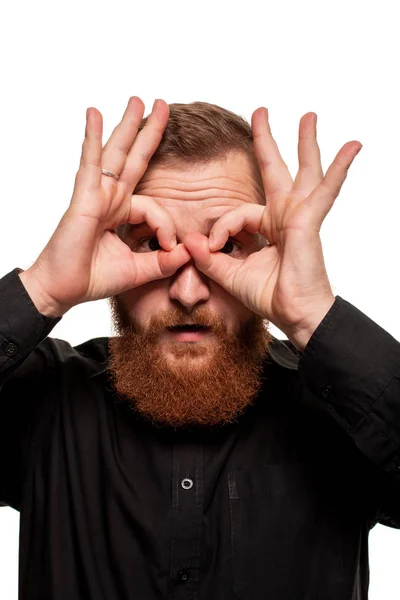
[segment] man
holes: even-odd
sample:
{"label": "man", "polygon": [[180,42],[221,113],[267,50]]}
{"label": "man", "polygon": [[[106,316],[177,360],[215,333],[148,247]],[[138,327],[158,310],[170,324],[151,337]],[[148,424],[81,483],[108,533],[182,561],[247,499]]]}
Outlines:
{"label": "man", "polygon": [[[299,121],[299,172],[293,182],[271,135],[266,108],[254,111],[251,126],[230,112],[210,104],[170,105],[157,100],[148,119],[143,120],[144,104],[134,96],[106,145],[102,149],[102,123],[99,111],[89,108],[82,157],[71,203],[46,247],[29,270],[15,269],[0,280],[0,501],[21,511],[20,564],[20,597],[25,600],[176,599],[368,599],[368,532],[377,522],[400,527],[400,344],[341,297],[334,298],[325,269],[318,230],[343,185],[348,168],[361,146],[358,141],[345,144],[323,176],[316,136],[316,115],[310,112]],[[65,341],[46,337],[65,312],[78,303],[109,297],[117,336],[92,340],[73,348]],[[272,337],[265,326],[272,321],[289,338],[284,343]]]}

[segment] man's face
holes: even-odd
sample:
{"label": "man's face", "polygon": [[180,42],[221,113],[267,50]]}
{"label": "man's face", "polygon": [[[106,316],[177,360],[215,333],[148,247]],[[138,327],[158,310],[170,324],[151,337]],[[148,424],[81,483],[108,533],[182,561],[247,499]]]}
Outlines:
{"label": "man's face", "polygon": [[[155,422],[177,426],[192,424],[208,425],[231,421],[249,404],[259,387],[260,364],[265,356],[270,338],[263,321],[212,280],[199,271],[191,259],[171,277],[154,281],[121,294],[111,300],[114,326],[119,336],[110,340],[110,369],[117,391],[129,399],[137,410]],[[171,216],[176,226],[178,243],[190,232],[199,232],[207,236],[214,222],[226,212],[246,202],[264,203],[263,193],[251,162],[243,155],[236,154],[198,167],[171,168],[155,166],[148,170],[134,193],[152,196]],[[159,249],[157,238],[146,223],[129,227],[122,240],[135,252],[150,252]],[[261,247],[259,236],[241,231],[221,249],[239,261]]]}

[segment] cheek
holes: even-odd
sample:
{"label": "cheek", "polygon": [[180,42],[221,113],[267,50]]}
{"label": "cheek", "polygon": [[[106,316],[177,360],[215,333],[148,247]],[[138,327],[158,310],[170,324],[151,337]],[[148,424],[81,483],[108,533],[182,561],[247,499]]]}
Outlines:
{"label": "cheek", "polygon": [[230,331],[236,330],[239,324],[247,321],[254,314],[238,300],[229,294],[220,286],[214,282],[211,285],[212,289],[211,290],[210,300],[214,306],[216,311],[223,314],[227,321]]}
{"label": "cheek", "polygon": [[121,298],[126,311],[129,315],[131,319],[143,325],[147,325],[154,314],[161,310],[168,309],[168,289],[165,280],[157,280],[149,283],[121,294]]}
{"label": "cheek", "polygon": [[252,316],[254,314],[241,304],[237,303],[235,306],[231,306],[230,311],[230,318],[232,322],[232,326],[236,333],[242,325],[248,321]]}

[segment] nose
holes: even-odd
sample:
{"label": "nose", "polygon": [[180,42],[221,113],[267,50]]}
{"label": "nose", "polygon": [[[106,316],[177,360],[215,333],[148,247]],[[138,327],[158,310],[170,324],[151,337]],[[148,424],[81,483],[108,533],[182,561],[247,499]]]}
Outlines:
{"label": "nose", "polygon": [[187,309],[193,309],[198,303],[205,302],[209,299],[210,293],[208,282],[208,278],[196,268],[193,259],[180,268],[172,277],[172,281],[169,290],[170,299],[178,302]]}

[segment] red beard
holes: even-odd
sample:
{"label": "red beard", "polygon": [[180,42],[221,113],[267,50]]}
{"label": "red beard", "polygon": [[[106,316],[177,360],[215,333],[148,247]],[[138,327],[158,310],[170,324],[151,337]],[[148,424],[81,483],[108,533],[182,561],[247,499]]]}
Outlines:
{"label": "red beard", "polygon": [[[254,399],[262,384],[262,366],[272,339],[261,316],[253,315],[246,322],[239,325],[234,334],[228,334],[223,317],[212,313],[204,307],[199,307],[188,315],[176,309],[157,313],[151,320],[149,327],[143,329],[127,315],[116,297],[110,300],[113,324],[118,336],[109,339],[110,360],[108,368],[113,385],[121,398],[130,402],[133,409],[155,424],[177,427],[197,425],[208,426],[235,422]],[[209,328],[213,335],[213,341],[183,342],[174,341],[168,344],[168,353],[160,342],[160,333],[171,325],[183,325],[189,321]]]}

